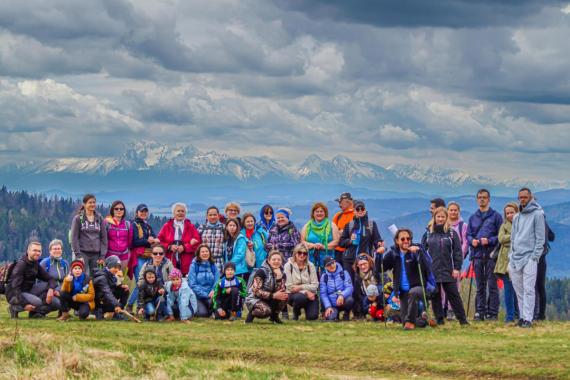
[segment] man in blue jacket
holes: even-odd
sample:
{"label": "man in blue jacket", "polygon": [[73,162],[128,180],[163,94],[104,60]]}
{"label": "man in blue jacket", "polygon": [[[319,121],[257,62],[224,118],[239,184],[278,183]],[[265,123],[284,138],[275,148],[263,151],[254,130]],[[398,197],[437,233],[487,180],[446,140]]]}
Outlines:
{"label": "man in blue jacket", "polygon": [[490,207],[490,193],[487,189],[482,189],[477,192],[477,200],[479,208],[469,219],[467,232],[467,236],[470,248],[470,257],[473,262],[477,286],[476,299],[476,312],[474,318],[475,321],[492,320],[497,320],[500,304],[497,280],[494,274],[494,270],[496,261],[496,250],[498,247],[498,233],[503,220],[501,215]]}
{"label": "man in blue jacket", "polygon": [[352,296],[353,290],[352,282],[350,276],[347,271],[343,269],[341,265],[337,263],[333,257],[327,256],[324,260],[325,273],[322,274],[320,281],[320,294],[322,305],[324,309],[324,318],[329,321],[333,321],[338,319],[340,311],[344,311],[343,320],[349,320],[350,312],[355,304]]}

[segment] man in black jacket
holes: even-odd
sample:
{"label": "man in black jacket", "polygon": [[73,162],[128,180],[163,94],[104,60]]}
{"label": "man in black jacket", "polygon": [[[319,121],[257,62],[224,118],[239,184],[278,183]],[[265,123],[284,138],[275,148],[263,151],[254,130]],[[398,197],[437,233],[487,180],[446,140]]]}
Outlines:
{"label": "man in black jacket", "polygon": [[[51,311],[59,310],[61,306],[58,298],[59,294],[55,290],[57,285],[55,280],[38,264],[42,253],[42,248],[41,243],[34,241],[28,244],[27,251],[15,265],[10,276],[6,291],[6,297],[9,303],[9,313],[11,318],[18,318],[18,313],[24,311],[28,311],[31,317],[43,317]],[[37,284],[36,280],[44,281]]]}
{"label": "man in black jacket", "polygon": [[119,315],[127,302],[129,294],[129,289],[128,285],[118,285],[116,276],[121,268],[121,262],[117,256],[109,256],[105,261],[105,268],[95,272],[93,283],[95,291],[96,314],[98,319],[102,319],[105,313],[114,313],[117,318],[120,319]]}

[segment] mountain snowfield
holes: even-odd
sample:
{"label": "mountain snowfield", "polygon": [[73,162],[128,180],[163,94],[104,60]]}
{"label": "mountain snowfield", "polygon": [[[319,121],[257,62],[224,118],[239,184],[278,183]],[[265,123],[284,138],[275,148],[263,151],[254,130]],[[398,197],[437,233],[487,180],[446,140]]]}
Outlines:
{"label": "mountain snowfield", "polygon": [[2,168],[2,172],[7,173],[17,172],[28,176],[58,174],[78,174],[94,176],[107,176],[111,174],[142,172],[173,173],[223,178],[244,183],[255,183],[270,179],[274,182],[308,182],[340,184],[395,191],[454,192],[470,191],[480,186],[511,190],[522,185],[529,185],[534,188],[543,189],[559,187],[568,187],[568,183],[531,183],[514,178],[498,181],[489,177],[474,175],[452,168],[425,167],[417,165],[393,165],[386,167],[367,162],[356,161],[339,154],[330,160],[325,160],[314,154],[308,157],[298,165],[291,165],[265,156],[259,157],[248,156],[236,157],[212,151],[203,152],[191,145],[168,145],[155,142],[140,141],[129,145],[123,153],[116,157],[88,158],[69,158],[55,159],[42,162],[30,162]]}

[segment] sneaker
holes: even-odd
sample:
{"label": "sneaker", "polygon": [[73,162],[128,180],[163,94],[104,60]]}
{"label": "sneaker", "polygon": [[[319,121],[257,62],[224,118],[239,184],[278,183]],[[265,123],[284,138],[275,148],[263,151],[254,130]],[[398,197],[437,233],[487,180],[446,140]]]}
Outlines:
{"label": "sneaker", "polygon": [[532,326],[532,322],[528,321],[524,320],[520,326],[522,328],[531,328]]}
{"label": "sneaker", "polygon": [[448,310],[447,315],[447,319],[448,321],[452,321],[456,320],[456,317],[453,311],[452,310]]}
{"label": "sneaker", "polygon": [[253,323],[254,317],[252,313],[250,311],[247,316],[244,322],[246,324],[248,324]]}
{"label": "sneaker", "polygon": [[58,321],[63,322],[64,322],[70,319],[71,317],[68,312],[63,312],[59,318],[57,318]]}
{"label": "sneaker", "polygon": [[238,319],[237,314],[236,312],[231,312],[231,315],[229,319],[230,321],[234,321]]}
{"label": "sneaker", "polygon": [[467,326],[471,324],[466,320],[460,320],[459,323],[461,326]]}
{"label": "sneaker", "polygon": [[414,324],[410,322],[406,322],[404,325],[404,330],[413,330],[415,329],[415,325]]}
{"label": "sneaker", "polygon": [[294,321],[298,321],[300,316],[300,313],[295,313],[294,311],[293,315],[293,319]]}
{"label": "sneaker", "polygon": [[525,321],[521,318],[522,319],[519,319],[517,324],[519,327],[523,327],[522,326],[524,322]]}
{"label": "sneaker", "polygon": [[488,321],[498,321],[498,317],[495,315],[488,315],[490,314],[486,315],[485,319]]}
{"label": "sneaker", "polygon": [[444,325],[445,323],[445,319],[443,318],[439,318],[441,319],[437,319],[437,325]]}
{"label": "sneaker", "polygon": [[12,305],[9,305],[8,308],[8,313],[11,319],[18,319],[18,313]]}
{"label": "sneaker", "polygon": [[168,316],[163,320],[166,322],[171,322],[175,321],[175,317],[171,315],[169,316]]}
{"label": "sneaker", "polygon": [[350,321],[350,313],[348,312],[344,312],[343,317],[343,321]]}
{"label": "sneaker", "polygon": [[283,311],[282,314],[282,319],[285,320],[289,320],[289,316],[288,311]]}
{"label": "sneaker", "polygon": [[484,321],[485,318],[479,313],[475,313],[473,320],[477,322],[480,322]]}
{"label": "sneaker", "polygon": [[46,317],[46,315],[39,313],[34,312],[30,312],[28,316],[31,319],[45,319]]}

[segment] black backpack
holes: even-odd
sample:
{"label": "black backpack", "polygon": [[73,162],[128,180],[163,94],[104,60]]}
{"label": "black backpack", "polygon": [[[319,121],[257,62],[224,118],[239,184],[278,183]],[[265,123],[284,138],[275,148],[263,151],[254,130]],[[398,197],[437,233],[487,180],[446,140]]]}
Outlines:
{"label": "black backpack", "polygon": [[17,261],[15,259],[13,262],[9,262],[2,265],[0,265],[0,294],[5,294],[6,292],[6,285],[10,281],[10,277],[15,266]]}

